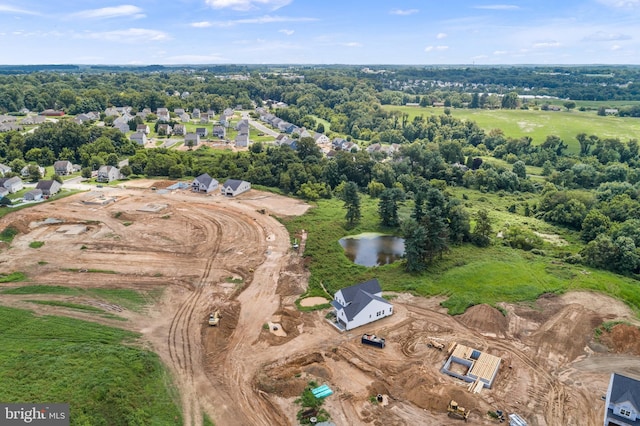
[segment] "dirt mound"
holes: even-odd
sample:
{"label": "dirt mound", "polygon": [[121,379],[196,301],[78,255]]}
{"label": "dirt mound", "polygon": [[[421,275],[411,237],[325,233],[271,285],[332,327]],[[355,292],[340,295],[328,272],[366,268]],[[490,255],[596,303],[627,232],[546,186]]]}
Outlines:
{"label": "dirt mound", "polygon": [[572,361],[585,353],[585,349],[593,335],[593,330],[602,323],[602,317],[579,304],[571,304],[561,309],[546,322],[531,336],[539,355],[553,365]]}
{"label": "dirt mound", "polygon": [[296,310],[286,309],[281,309],[275,312],[273,317],[279,326],[286,334],[286,336],[279,336],[272,333],[267,329],[263,328],[258,339],[260,341],[266,341],[272,346],[276,346],[284,344],[288,342],[299,335],[300,331],[298,327],[303,321],[301,312]]}
{"label": "dirt mound", "polygon": [[459,321],[468,327],[476,330],[485,335],[500,337],[505,337],[508,330],[508,319],[497,309],[485,304],[481,304],[470,307],[464,314],[457,317]]}
{"label": "dirt mound", "polygon": [[613,352],[627,354],[640,355],[640,328],[626,324],[618,324],[612,327],[610,332],[605,332],[600,336],[600,341],[608,346]]}

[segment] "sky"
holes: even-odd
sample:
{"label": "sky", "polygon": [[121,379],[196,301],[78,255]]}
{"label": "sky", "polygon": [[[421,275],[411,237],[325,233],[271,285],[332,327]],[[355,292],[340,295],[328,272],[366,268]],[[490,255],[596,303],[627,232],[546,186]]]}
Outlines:
{"label": "sky", "polygon": [[474,0],[127,0],[120,1],[66,0],[0,0],[0,64],[112,64],[116,65],[245,64],[346,64],[369,65],[385,64],[428,65],[453,64],[498,65],[521,64],[640,64],[640,0],[528,0],[505,2]]}

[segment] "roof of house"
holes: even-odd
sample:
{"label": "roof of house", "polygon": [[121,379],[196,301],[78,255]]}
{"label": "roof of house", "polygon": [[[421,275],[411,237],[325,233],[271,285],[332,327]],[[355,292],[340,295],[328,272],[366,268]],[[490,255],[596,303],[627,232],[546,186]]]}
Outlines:
{"label": "roof of house", "polygon": [[206,173],[204,173],[197,177],[196,178],[195,180],[207,187],[209,187],[213,181],[217,182],[217,181]]}
{"label": "roof of house", "polygon": [[233,191],[237,190],[240,185],[244,182],[243,180],[229,179],[225,181],[224,186],[227,187],[231,188]]}
{"label": "roof of house", "polygon": [[342,294],[346,302],[352,301],[360,289],[364,291],[373,294],[382,292],[379,282],[377,278],[373,278],[373,279],[341,289]]}
{"label": "roof of house", "polygon": [[31,190],[26,193],[25,192],[25,197],[28,194],[36,196],[38,195],[42,195],[43,193],[41,189],[36,188]]}
{"label": "roof of house", "polygon": [[615,373],[613,375],[610,390],[611,393],[610,398],[610,402],[614,404],[622,403],[628,401],[634,406],[637,411],[640,411],[640,381],[636,379],[625,376]]}
{"label": "roof of house", "polygon": [[58,182],[54,180],[41,180],[37,182],[36,189],[49,190],[50,190],[54,183],[54,182]]}
{"label": "roof of house", "polygon": [[54,168],[58,168],[65,167],[72,164],[69,161],[65,160],[59,160],[54,163]]}

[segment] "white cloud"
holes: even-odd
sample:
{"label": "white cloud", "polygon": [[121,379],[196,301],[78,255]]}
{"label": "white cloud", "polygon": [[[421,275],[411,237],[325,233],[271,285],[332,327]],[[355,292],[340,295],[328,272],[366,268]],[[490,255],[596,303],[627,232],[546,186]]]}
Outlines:
{"label": "white cloud", "polygon": [[129,16],[136,19],[143,18],[146,16],[141,8],[131,5],[120,5],[122,6],[108,7],[81,11],[71,15],[72,18],[85,19],[104,19]]}
{"label": "white cloud", "polygon": [[317,18],[299,17],[290,17],[271,15],[266,15],[256,18],[250,18],[233,20],[225,21],[216,21],[210,22],[211,26],[222,27],[229,27],[242,24],[267,24],[271,23],[292,22],[308,22],[317,21]]}
{"label": "white cloud", "polygon": [[213,25],[211,22],[207,21],[203,21],[199,22],[194,22],[190,24],[191,27],[198,28],[205,28],[213,26]]}
{"label": "white cloud", "polygon": [[508,54],[508,52],[503,50],[497,50],[493,52],[493,55],[499,56]]}
{"label": "white cloud", "polygon": [[288,36],[289,36],[293,35],[295,31],[294,30],[282,29],[278,31],[278,32],[282,33]]}
{"label": "white cloud", "polygon": [[436,35],[436,39],[443,39],[447,37],[448,35],[445,33],[439,33]]}
{"label": "white cloud", "polygon": [[420,11],[417,9],[392,9],[389,13],[393,15],[407,16],[410,15],[418,13]]}
{"label": "white cloud", "polygon": [[615,44],[611,46],[611,50],[614,51],[616,51],[622,48],[620,45]]}
{"label": "white cloud", "polygon": [[264,7],[272,10],[276,10],[291,3],[293,0],[205,0],[206,4],[216,9],[230,8],[230,9],[243,11],[259,9],[259,8]]}
{"label": "white cloud", "polygon": [[640,0],[597,0],[603,5],[615,8],[625,8],[627,9],[640,7]]}
{"label": "white cloud", "polygon": [[11,13],[20,14],[35,15],[39,15],[39,13],[38,13],[23,9],[8,5],[0,4],[0,13]]}
{"label": "white cloud", "polygon": [[481,5],[473,7],[476,9],[495,10],[516,10],[520,9],[520,7],[516,5],[502,4],[494,4],[492,5]]}
{"label": "white cloud", "polygon": [[630,40],[631,36],[623,34],[615,33],[610,33],[603,31],[598,31],[589,35],[584,38],[585,41],[611,41]]}
{"label": "white cloud", "polygon": [[532,47],[537,49],[542,48],[553,48],[560,47],[560,43],[556,41],[547,41],[543,42],[540,42],[534,43]]}
{"label": "white cloud", "polygon": [[362,47],[362,44],[358,42],[345,42],[347,43],[342,43],[343,46],[348,47]]}
{"label": "white cloud", "polygon": [[425,47],[424,51],[426,52],[437,51],[444,51],[448,49],[449,47],[450,46],[440,45],[438,46],[429,46]]}
{"label": "white cloud", "polygon": [[162,41],[171,39],[171,37],[165,32],[157,30],[136,28],[132,28],[125,30],[119,30],[103,32],[89,32],[78,35],[79,37],[115,42],[119,42],[140,43],[150,41]]}

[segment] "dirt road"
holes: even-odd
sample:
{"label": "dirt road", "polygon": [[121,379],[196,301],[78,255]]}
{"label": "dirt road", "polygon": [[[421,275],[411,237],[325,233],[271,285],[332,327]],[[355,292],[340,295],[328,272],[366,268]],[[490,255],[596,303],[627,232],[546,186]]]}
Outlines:
{"label": "dirt road", "polygon": [[[579,293],[541,298],[535,305],[504,305],[506,316],[489,306],[475,306],[459,317],[448,316],[437,298],[425,299],[398,293],[393,299],[394,315],[372,324],[365,330],[388,338],[385,350],[361,346],[358,333],[340,333],[324,319],[325,312],[300,313],[293,303],[304,290],[308,279],[301,255],[307,234],[300,230],[300,251],[291,250],[291,238],[276,217],[301,214],[309,207],[298,201],[253,190],[235,199],[180,191],[164,191],[158,182],[133,181],[138,186],[89,192],[17,212],[0,220],[0,229],[10,224],[21,232],[0,254],[1,272],[26,271],[32,284],[135,289],[149,295],[163,293],[159,298],[149,296],[149,305],[140,312],[95,299],[66,296],[38,296],[108,307],[129,320],[125,323],[53,306],[43,308],[49,313],[79,317],[142,332],[143,340],[171,370],[182,401],[184,425],[202,425],[205,414],[219,425],[297,425],[295,400],[310,380],[329,384],[335,393],[324,405],[337,424],[362,425],[394,425],[425,424],[458,424],[446,416],[446,405],[451,398],[473,411],[470,420],[473,424],[492,424],[485,412],[497,409],[522,415],[533,425],[598,425],[604,409],[600,397],[606,389],[610,372],[620,370],[637,375],[638,356],[613,354],[593,338],[593,329],[606,319],[637,320],[624,304],[599,294]],[[448,354],[426,346],[432,338],[446,345],[457,341],[502,358],[502,363],[493,388],[471,395],[462,382],[439,372]],[[24,296],[3,295],[0,304],[33,308]],[[219,326],[207,326],[207,315],[215,309],[222,313]],[[28,246],[33,240],[46,243],[36,251]],[[371,396],[384,395],[384,404],[372,403]]]}

